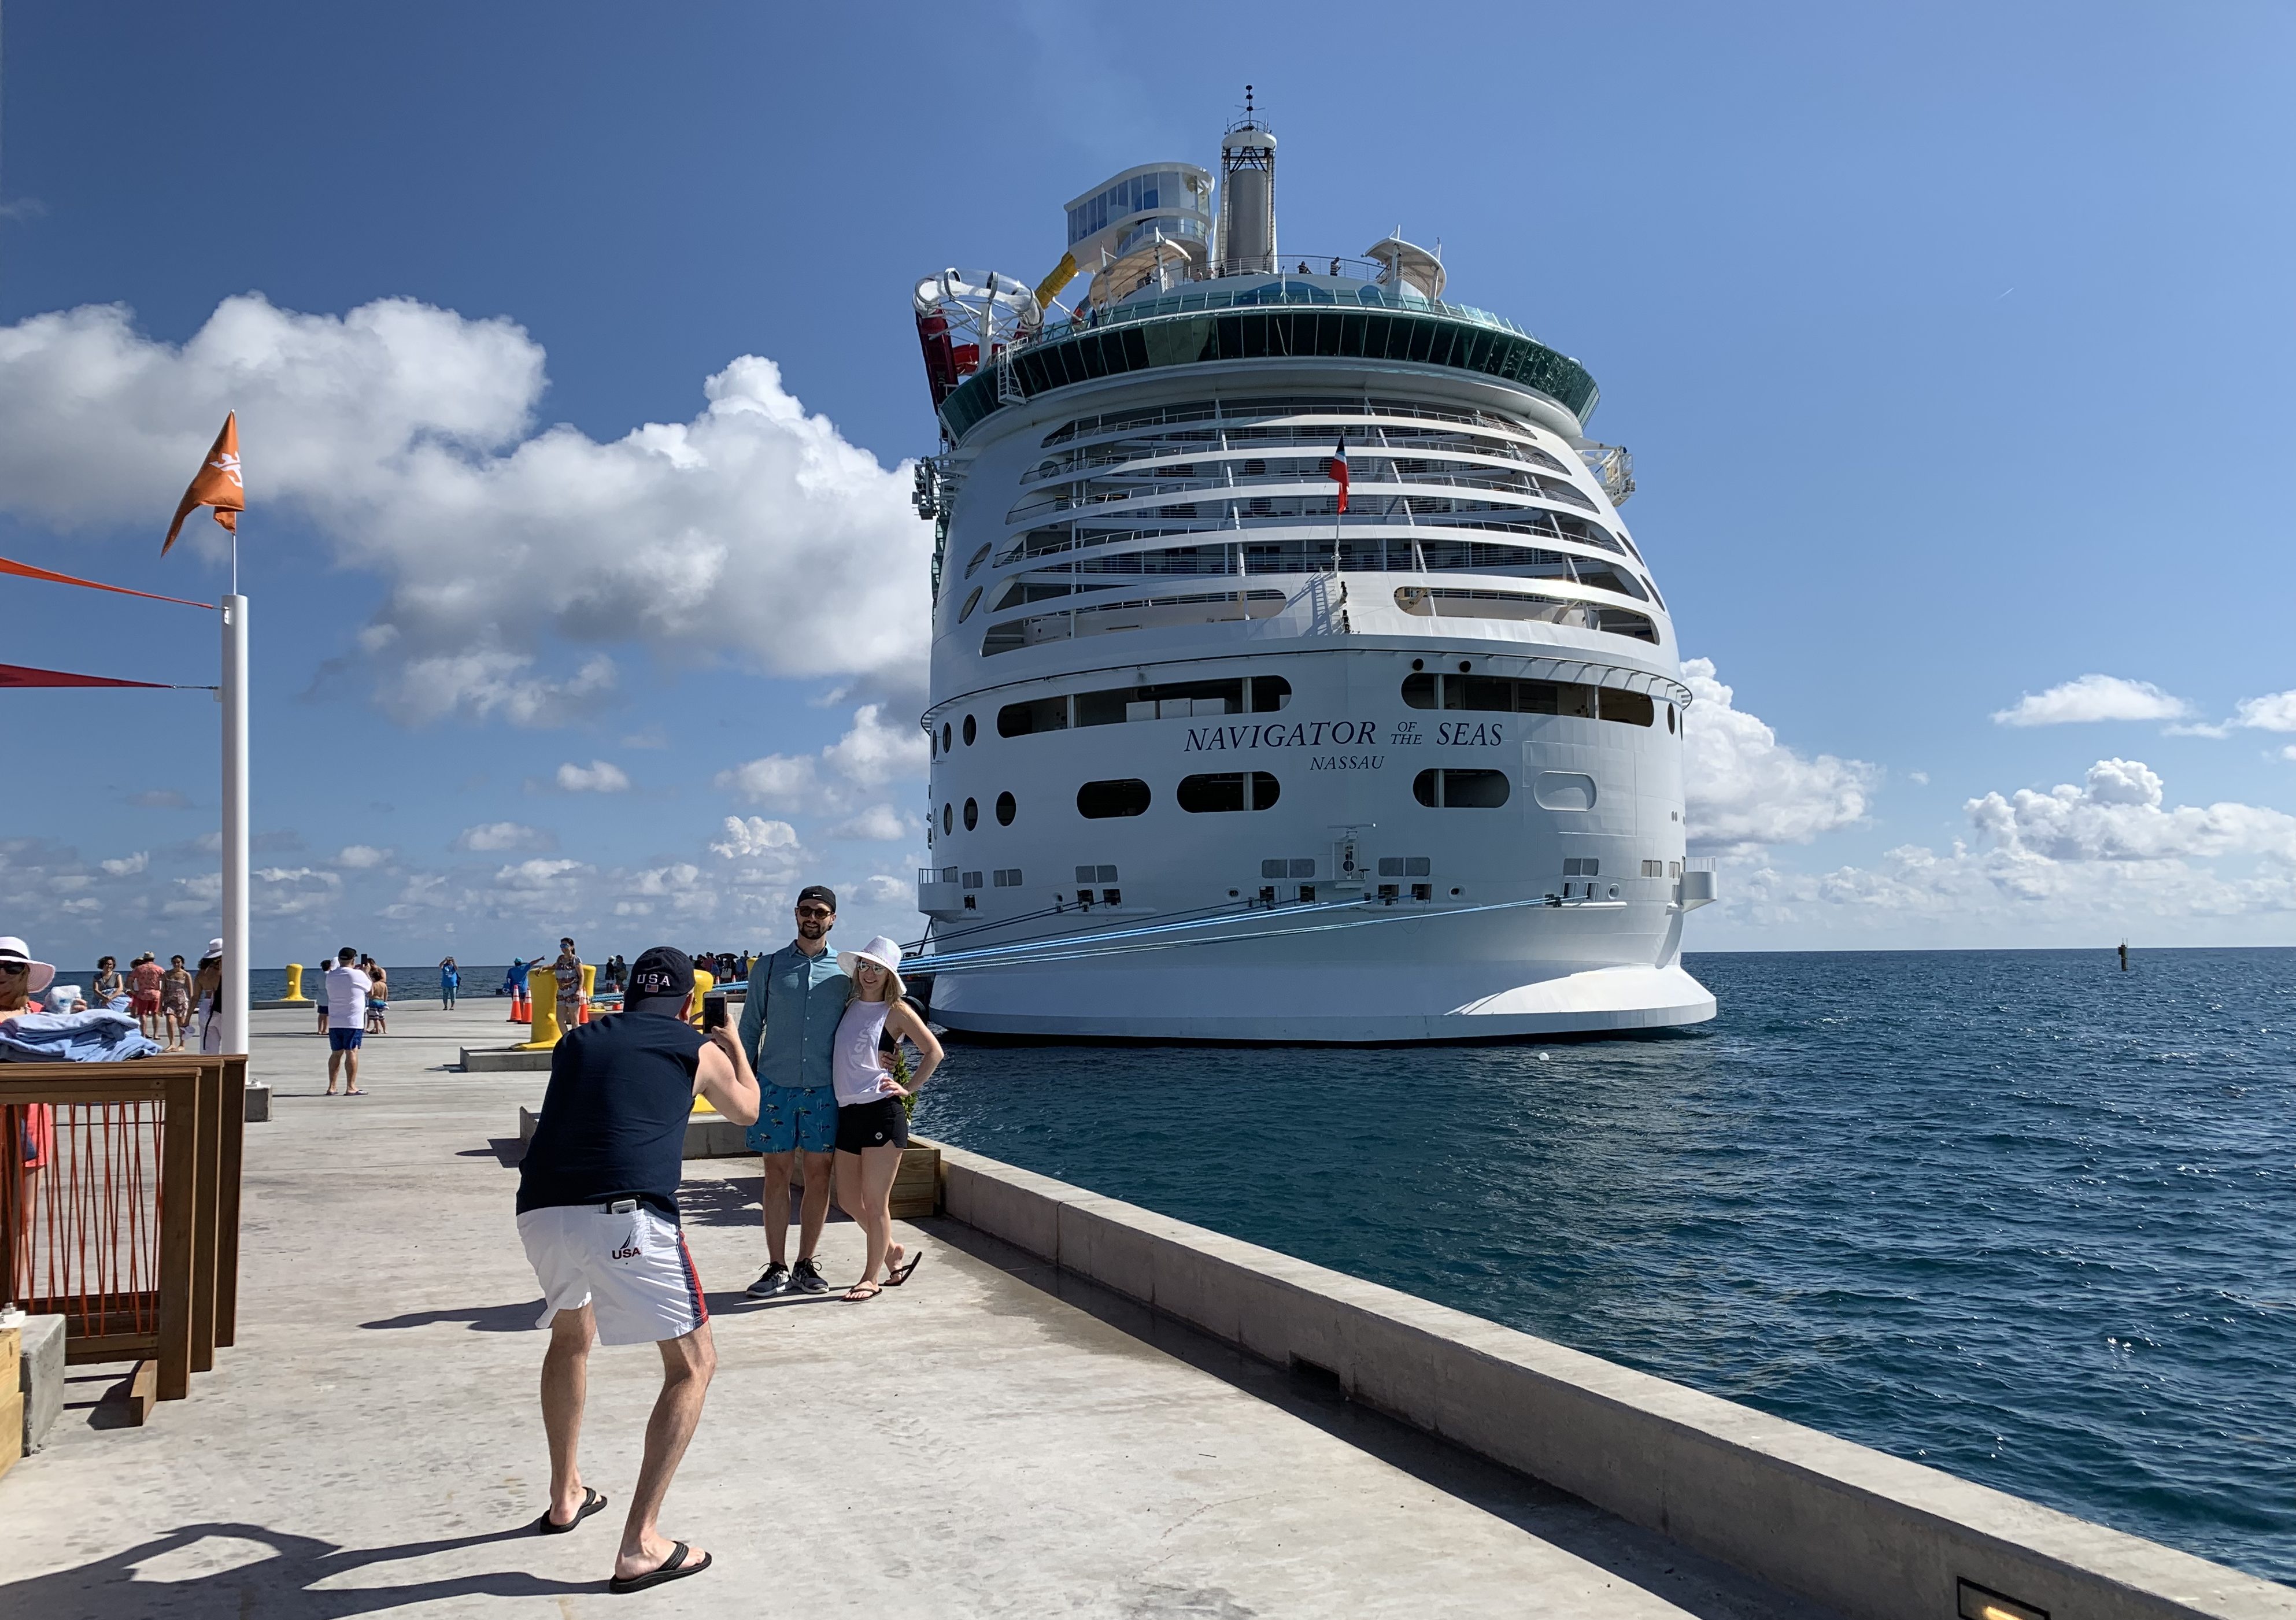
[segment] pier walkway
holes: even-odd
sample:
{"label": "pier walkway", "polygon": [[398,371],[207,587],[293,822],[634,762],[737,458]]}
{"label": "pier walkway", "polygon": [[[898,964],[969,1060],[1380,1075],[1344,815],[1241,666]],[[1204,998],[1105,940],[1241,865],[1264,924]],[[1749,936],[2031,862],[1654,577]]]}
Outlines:
{"label": "pier walkway", "polygon": [[[603,1591],[660,1365],[644,1346],[593,1354],[584,1472],[615,1506],[571,1536],[533,1536],[548,1474],[534,1389],[545,1338],[512,1218],[517,1107],[539,1104],[544,1075],[455,1073],[457,1048],[505,1040],[502,1002],[485,999],[447,1015],[433,1003],[396,1002],[390,1037],[369,1037],[360,1099],[324,1098],[324,1045],[304,1012],[255,1013],[254,1074],[274,1088],[274,1120],[248,1129],[240,1342],[143,1429],[98,1429],[95,1402],[119,1370],[78,1369],[50,1446],[0,1481],[0,1614],[50,1620],[443,1614],[889,1616],[1814,1616],[1822,1612],[1570,1497],[1343,1401],[951,1221],[917,1223],[927,1257],[911,1284],[860,1306],[827,1296],[754,1304],[740,1292],[762,1264],[754,1159],[690,1163],[686,1228],[712,1310],[721,1367],[662,1525],[715,1552],[711,1572],[627,1600]],[[858,1231],[837,1220],[824,1244],[824,1271],[840,1285],[858,1270]]]}

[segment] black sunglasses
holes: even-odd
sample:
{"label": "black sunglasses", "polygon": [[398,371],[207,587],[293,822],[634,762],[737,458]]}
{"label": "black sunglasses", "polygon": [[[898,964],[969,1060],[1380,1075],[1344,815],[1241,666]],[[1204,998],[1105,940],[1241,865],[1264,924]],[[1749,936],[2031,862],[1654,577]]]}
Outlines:
{"label": "black sunglasses", "polygon": [[833,912],[824,907],[816,906],[800,906],[796,909],[796,915],[801,919],[824,919],[834,915]]}

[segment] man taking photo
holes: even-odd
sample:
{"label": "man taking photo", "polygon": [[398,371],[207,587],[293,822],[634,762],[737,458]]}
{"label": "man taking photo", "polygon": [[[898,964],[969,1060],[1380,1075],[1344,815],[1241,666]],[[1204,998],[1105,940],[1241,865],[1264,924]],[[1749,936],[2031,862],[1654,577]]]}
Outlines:
{"label": "man taking photo", "polygon": [[[837,1125],[832,1069],[833,1038],[846,1007],[850,984],[825,936],[834,925],[837,902],[832,889],[815,884],[801,890],[795,905],[796,939],[757,962],[750,976],[740,1026],[742,1049],[753,1055],[761,1093],[757,1123],[747,1134],[748,1145],[763,1155],[762,1215],[770,1263],[747,1291],[751,1297],[772,1297],[791,1289],[816,1294],[827,1289],[814,1256],[829,1207]],[[799,1257],[793,1271],[785,1262],[790,1187],[800,1150],[806,1154]]]}
{"label": "man taking photo", "polygon": [[521,1240],[545,1299],[539,1321],[553,1335],[542,1370],[541,1399],[553,1471],[549,1507],[535,1526],[543,1534],[568,1534],[608,1501],[583,1483],[577,1460],[590,1345],[659,1344],[665,1380],[647,1426],[643,1459],[610,1584],[611,1591],[631,1592],[705,1570],[712,1560],[707,1550],[661,1536],[656,1522],[673,1475],[693,1434],[716,1362],[706,1303],[679,1225],[678,1195],[685,1127],[697,1093],[737,1125],[756,1121],[759,1099],[750,1061],[728,1029],[704,1034],[685,1020],[695,982],[691,959],[673,947],[652,947],[633,967],[625,1011],[568,1029],[555,1048],[542,1114],[521,1164],[517,1219]]}

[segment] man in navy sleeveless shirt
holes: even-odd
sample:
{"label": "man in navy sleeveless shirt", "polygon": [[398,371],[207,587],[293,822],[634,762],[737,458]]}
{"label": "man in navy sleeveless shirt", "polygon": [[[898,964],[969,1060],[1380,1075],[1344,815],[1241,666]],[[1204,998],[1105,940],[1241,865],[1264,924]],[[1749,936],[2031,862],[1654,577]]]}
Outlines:
{"label": "man in navy sleeveless shirt", "polygon": [[661,1537],[655,1524],[671,1479],[695,1428],[716,1362],[706,1304],[680,1229],[677,1199],[685,1132],[695,1095],[705,1095],[723,1117],[743,1125],[756,1120],[759,1097],[750,1065],[733,1031],[721,1028],[706,1036],[685,1020],[695,982],[691,960],[672,947],[646,950],[631,970],[625,1011],[567,1030],[554,1049],[543,1111],[522,1161],[516,1216],[524,1248],[545,1297],[539,1326],[552,1330],[540,1386],[552,1468],[550,1506],[535,1527],[543,1534],[566,1533],[607,1501],[583,1484],[576,1458],[592,1337],[607,1345],[658,1342],[665,1369],[610,1589],[627,1592],[699,1572],[711,1563],[707,1551]]}

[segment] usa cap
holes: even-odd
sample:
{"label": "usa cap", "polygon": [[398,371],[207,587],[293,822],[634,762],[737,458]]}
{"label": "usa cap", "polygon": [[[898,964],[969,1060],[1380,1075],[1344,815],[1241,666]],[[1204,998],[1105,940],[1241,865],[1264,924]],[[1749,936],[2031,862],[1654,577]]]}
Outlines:
{"label": "usa cap", "polygon": [[682,951],[671,946],[655,946],[644,951],[630,970],[627,994],[631,1000],[672,997],[682,1002],[693,991],[695,974],[691,958]]}

